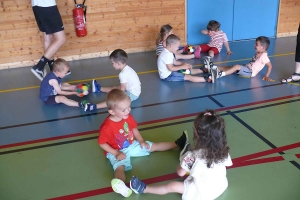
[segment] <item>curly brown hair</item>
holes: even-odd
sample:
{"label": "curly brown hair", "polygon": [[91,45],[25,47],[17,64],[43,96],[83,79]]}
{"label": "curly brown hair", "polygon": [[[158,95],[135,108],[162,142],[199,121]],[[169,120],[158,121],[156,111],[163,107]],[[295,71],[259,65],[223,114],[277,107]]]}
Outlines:
{"label": "curly brown hair", "polygon": [[193,150],[200,150],[201,148],[201,153],[200,157],[206,160],[208,168],[212,167],[212,163],[219,163],[224,161],[228,156],[229,152],[229,148],[227,144],[227,140],[225,130],[225,124],[224,119],[219,116],[215,111],[211,110],[207,110],[198,114],[194,121],[194,145]]}

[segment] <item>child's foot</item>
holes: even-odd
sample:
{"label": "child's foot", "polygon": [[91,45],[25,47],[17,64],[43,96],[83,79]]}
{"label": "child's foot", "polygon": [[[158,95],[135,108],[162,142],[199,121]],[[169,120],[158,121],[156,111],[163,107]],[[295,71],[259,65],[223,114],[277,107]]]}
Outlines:
{"label": "child's foot", "polygon": [[194,53],[195,57],[196,58],[200,58],[200,54],[201,50],[200,46],[198,46],[195,51]]}
{"label": "child's foot", "polygon": [[184,69],[177,71],[184,74],[189,74],[187,75],[191,74],[191,71],[189,69]]}
{"label": "child's foot", "polygon": [[137,178],[138,177],[133,176],[130,181],[130,187],[136,194],[140,194],[143,193],[146,187],[146,184]]}
{"label": "child's foot", "polygon": [[122,180],[115,178],[113,180],[112,178],[111,184],[112,188],[114,191],[115,192],[120,194],[125,197],[129,197],[132,193],[132,190],[126,186],[124,182]]}
{"label": "child's foot", "polygon": [[183,149],[186,143],[188,143],[188,135],[186,130],[184,131],[183,132],[182,136],[175,141],[176,145],[180,148],[181,151]]}
{"label": "child's foot", "polygon": [[66,74],[66,76],[70,75],[71,73],[70,69]]}
{"label": "child's foot", "polygon": [[101,92],[101,88],[100,83],[99,85],[95,79],[92,81],[92,92],[95,93],[100,93]]}
{"label": "child's foot", "polygon": [[89,103],[85,100],[84,100],[80,102],[78,102],[79,107],[85,109],[85,106]]}
{"label": "child's foot", "polygon": [[46,67],[45,69],[44,67],[43,73],[43,77],[46,77],[47,73]]}
{"label": "child's foot", "polygon": [[31,72],[41,81],[43,80],[44,76],[44,72],[38,69],[31,68]]}
{"label": "child's foot", "polygon": [[180,158],[179,156],[180,163],[182,161],[183,157],[186,153],[187,152],[191,150],[191,145],[188,143],[186,143],[183,149],[180,153]]}
{"label": "child's foot", "polygon": [[204,67],[208,69],[208,73],[211,73],[211,70],[213,67],[214,66],[212,61],[210,60],[213,59],[209,56],[205,56],[207,57],[204,57],[203,63],[204,61]]}
{"label": "child's foot", "polygon": [[85,112],[89,111],[93,111],[97,110],[97,105],[96,104],[92,104],[89,103],[85,104],[84,110]]}

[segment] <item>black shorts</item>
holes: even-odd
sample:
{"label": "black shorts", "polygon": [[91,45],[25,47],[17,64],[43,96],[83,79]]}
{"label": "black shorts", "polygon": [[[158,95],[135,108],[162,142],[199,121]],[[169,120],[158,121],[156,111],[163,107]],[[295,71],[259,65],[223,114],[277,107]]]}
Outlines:
{"label": "black shorts", "polygon": [[299,23],[297,38],[297,43],[296,47],[295,60],[296,62],[300,62],[300,25]]}
{"label": "black shorts", "polygon": [[47,100],[43,102],[47,105],[56,105],[61,103],[57,103],[55,100],[56,95],[51,95],[53,96],[49,96]]}
{"label": "black shorts", "polygon": [[50,34],[62,31],[64,28],[63,24],[62,19],[57,6],[56,5],[54,6],[48,7],[44,7],[34,6],[32,7],[35,18],[40,31],[43,32],[47,33],[45,34]]}

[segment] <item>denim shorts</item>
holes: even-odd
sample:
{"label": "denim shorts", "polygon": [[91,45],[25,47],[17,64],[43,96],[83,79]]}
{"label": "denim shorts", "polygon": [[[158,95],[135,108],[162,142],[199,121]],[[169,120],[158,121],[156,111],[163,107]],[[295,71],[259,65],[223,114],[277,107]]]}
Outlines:
{"label": "denim shorts", "polygon": [[161,80],[168,81],[186,81],[184,80],[185,74],[178,72],[174,71],[166,78]]}
{"label": "denim shorts", "polygon": [[241,67],[241,69],[236,73],[242,76],[251,76],[252,74],[252,69],[251,69],[246,65],[240,65]]}
{"label": "denim shorts", "polygon": [[139,98],[140,97],[136,96],[128,91],[126,89],[125,92],[129,97],[131,101],[131,102]]}
{"label": "denim shorts", "polygon": [[136,157],[147,156],[151,154],[150,150],[152,146],[152,142],[146,141],[146,143],[148,143],[150,147],[149,149],[146,149],[144,146],[143,149],[140,147],[140,143],[138,141],[134,140],[132,144],[127,148],[120,150],[122,152],[126,155],[126,158],[123,160],[117,160],[115,156],[113,154],[109,153],[107,153],[106,157],[108,158],[113,167],[114,171],[120,166],[124,166],[125,167],[125,171],[131,170],[132,168],[130,160],[130,157]]}

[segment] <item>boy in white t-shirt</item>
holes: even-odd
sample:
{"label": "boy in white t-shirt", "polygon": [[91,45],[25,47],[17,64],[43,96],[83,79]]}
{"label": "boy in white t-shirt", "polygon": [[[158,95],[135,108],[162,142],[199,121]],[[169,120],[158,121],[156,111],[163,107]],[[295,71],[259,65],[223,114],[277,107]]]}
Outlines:
{"label": "boy in white t-shirt", "polygon": [[[174,34],[170,34],[166,40],[166,46],[160,54],[157,60],[158,70],[160,78],[165,81],[181,81],[202,82],[212,82],[211,76],[210,75],[206,73],[204,77],[193,76],[189,74],[199,74],[208,71],[203,67],[199,69],[193,69],[191,64],[185,63],[180,62],[175,59],[174,55],[178,49],[180,44],[180,38]],[[185,73],[178,72],[181,71]]]}
{"label": "boy in white t-shirt", "polygon": [[265,36],[261,36],[257,38],[256,37],[256,42],[254,46],[255,48],[256,53],[248,64],[244,65],[240,65],[238,64],[231,67],[217,67],[212,64],[211,63],[212,69],[212,76],[215,80],[216,79],[235,73],[244,76],[254,77],[262,70],[265,65],[267,65],[268,69],[266,74],[263,78],[263,80],[268,81],[272,81],[272,80],[269,76],[271,72],[272,68],[272,65],[268,57],[267,50],[270,44],[270,40],[266,37]]}
{"label": "boy in white t-shirt", "polygon": [[[115,49],[110,55],[110,59],[114,68],[121,71],[119,74],[120,85],[111,87],[103,87],[94,79],[92,83],[92,92],[96,93],[103,92],[107,93],[111,91],[113,89],[120,89],[126,92],[126,93],[129,97],[131,101],[137,100],[141,92],[141,83],[137,74],[131,67],[126,64],[128,57],[127,53],[124,50],[120,49]],[[85,108],[83,109],[86,111],[92,111],[98,109],[107,107],[107,105],[105,101],[97,104],[86,104]]]}

